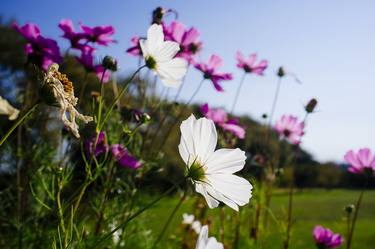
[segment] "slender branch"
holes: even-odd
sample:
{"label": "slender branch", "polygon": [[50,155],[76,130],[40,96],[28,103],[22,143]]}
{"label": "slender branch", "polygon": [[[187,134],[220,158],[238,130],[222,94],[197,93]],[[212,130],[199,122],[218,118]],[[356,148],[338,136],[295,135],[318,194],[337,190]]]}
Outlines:
{"label": "slender branch", "polygon": [[232,106],[230,114],[231,113],[232,115],[235,109],[235,107],[237,103],[241,89],[247,74],[245,71],[244,74],[242,76],[238,87],[236,93]]}
{"label": "slender branch", "polygon": [[135,213],[127,218],[126,220],[116,227],[111,231],[105,235],[100,238],[93,246],[89,247],[90,248],[98,248],[98,246],[110,238],[114,232],[115,233],[118,230],[125,226],[131,221],[135,218],[137,217],[145,211],[152,207],[153,206],[163,198],[171,193],[176,189],[178,185],[174,185],[166,191],[160,196],[153,201],[146,205]]}
{"label": "slender branch", "polygon": [[186,197],[186,192],[185,190],[179,201],[169,216],[160,233],[153,245],[152,248],[156,248],[156,247],[163,237],[167,229],[174,217],[178,210],[182,204]]}
{"label": "slender branch", "polygon": [[362,201],[365,190],[367,186],[368,180],[367,178],[366,181],[365,185],[362,190],[360,194],[356,204],[354,213],[351,225],[350,232],[347,239],[346,249],[350,249],[351,247],[352,240],[356,223],[358,216],[359,211]]}
{"label": "slender branch", "polygon": [[38,106],[40,103],[41,102],[37,102],[21,117],[16,121],[13,125],[1,139],[0,142],[0,147],[7,139],[17,127],[23,124],[25,120],[29,117]]}

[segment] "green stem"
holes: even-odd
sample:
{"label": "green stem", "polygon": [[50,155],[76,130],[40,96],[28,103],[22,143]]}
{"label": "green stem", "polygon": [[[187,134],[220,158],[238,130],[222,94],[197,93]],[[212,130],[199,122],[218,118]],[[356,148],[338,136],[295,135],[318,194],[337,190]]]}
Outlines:
{"label": "green stem", "polygon": [[127,218],[127,219],[111,231],[105,235],[101,238],[100,238],[98,242],[97,242],[92,246],[88,248],[98,248],[99,245],[103,243],[111,237],[113,233],[125,226],[131,221],[135,218],[137,217],[145,211],[152,207],[153,206],[163,198],[171,193],[175,190],[178,185],[174,185],[166,191],[160,196],[153,201],[146,205],[135,213]]}
{"label": "green stem", "polygon": [[235,107],[237,103],[241,89],[245,79],[247,73],[245,72],[241,78],[239,85],[237,89],[233,104],[232,103],[231,113],[232,115],[235,109]]}
{"label": "green stem", "polygon": [[153,245],[152,248],[156,248],[156,247],[163,237],[169,225],[173,219],[178,210],[182,204],[186,197],[186,192],[185,190],[179,201],[169,216],[167,220],[162,229],[162,230]]}
{"label": "green stem", "polygon": [[133,74],[125,84],[125,85],[121,91],[118,95],[114,100],[109,109],[106,113],[100,125],[99,123],[99,130],[101,130],[105,123],[109,117],[109,116],[113,110],[113,109],[118,101],[126,91],[128,88],[129,84],[133,81],[134,77],[138,74],[139,71],[145,67],[147,67],[144,65],[140,67],[139,67]]}
{"label": "green stem", "polygon": [[[162,140],[161,144],[159,146],[157,151],[160,151],[164,146],[170,135],[172,130],[177,123],[178,123],[184,112],[184,108],[182,106],[181,109],[178,115],[172,125],[170,126]],[[204,78],[199,84],[197,88],[193,94],[190,98],[185,104],[185,106],[188,106],[192,101],[195,97],[201,88],[205,80]],[[158,133],[161,129],[158,129],[152,140],[152,142],[155,141]],[[159,127],[160,128],[162,127],[162,124],[160,124]],[[166,118],[162,120],[164,121],[163,122],[167,119]],[[152,149],[152,144],[151,147]]]}
{"label": "green stem", "polygon": [[23,124],[23,123],[33,112],[37,107],[39,104],[39,102],[38,102],[34,104],[23,116],[19,118],[7,132],[1,139],[0,142],[0,147],[3,144],[12,133],[19,125]]}
{"label": "green stem", "polygon": [[362,201],[365,190],[366,189],[367,181],[366,182],[365,186],[362,190],[357,201],[355,208],[355,210],[352,221],[351,226],[350,232],[347,239],[347,244],[346,249],[350,249],[351,247],[352,238],[353,236],[356,223],[358,216],[359,211]]}

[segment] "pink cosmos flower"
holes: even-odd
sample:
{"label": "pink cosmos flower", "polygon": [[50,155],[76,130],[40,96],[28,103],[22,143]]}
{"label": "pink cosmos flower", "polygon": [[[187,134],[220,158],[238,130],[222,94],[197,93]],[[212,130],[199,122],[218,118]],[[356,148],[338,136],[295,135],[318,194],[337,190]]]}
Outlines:
{"label": "pink cosmos flower", "polygon": [[89,46],[86,44],[84,44],[80,43],[81,40],[85,38],[85,34],[81,32],[76,32],[74,28],[73,23],[70,19],[62,19],[58,25],[59,27],[64,33],[62,36],[62,37],[67,39],[69,40],[71,44],[71,48],[73,48],[83,50],[85,46]]}
{"label": "pink cosmos flower", "polygon": [[132,169],[136,169],[142,166],[141,162],[138,160],[128,152],[128,150],[121,145],[120,144],[116,144],[111,146],[111,150],[113,155],[117,162],[119,164],[124,167],[127,167]]}
{"label": "pink cosmos flower", "polygon": [[104,77],[103,74],[104,69],[102,65],[101,64],[95,65],[94,64],[94,54],[93,54],[95,50],[91,47],[85,47],[82,51],[81,56],[77,57],[78,63],[79,62],[84,66],[88,73],[89,72],[94,72],[97,76],[100,81],[102,77],[103,75],[103,81],[103,83],[107,83],[109,81],[110,77],[110,72],[109,70],[105,70]]}
{"label": "pink cosmos flower", "polygon": [[176,56],[186,59],[190,63],[194,63],[194,56],[200,51],[202,47],[202,43],[199,39],[200,34],[198,30],[193,27],[187,30],[184,24],[177,21],[172,21],[169,26],[163,25],[165,39],[176,42],[180,45],[180,50]]}
{"label": "pink cosmos flower", "polygon": [[246,59],[240,51],[238,51],[236,55],[237,61],[237,67],[242,69],[247,73],[253,73],[259,75],[263,75],[265,69],[267,68],[268,64],[267,60],[262,60],[258,63],[256,63],[257,56],[256,54],[252,54]]}
{"label": "pink cosmos flower", "polygon": [[46,38],[41,35],[39,27],[37,25],[30,23],[25,24],[24,26],[20,27],[15,23],[11,26],[17,31],[28,41],[24,49],[29,61],[41,67],[45,70],[47,70],[49,65],[53,63],[57,63],[58,64],[62,62],[62,59],[58,45],[56,41],[52,39]]}
{"label": "pink cosmos flower", "polygon": [[339,247],[343,242],[343,237],[339,234],[335,234],[329,229],[327,229],[319,225],[315,227],[313,231],[313,237],[316,243],[316,244],[319,249],[327,249]]}
{"label": "pink cosmos flower", "polygon": [[133,36],[131,39],[131,41],[132,47],[129,48],[125,51],[129,54],[135,56],[142,56],[142,53],[141,48],[139,43],[140,37],[138,36]]}
{"label": "pink cosmos flower", "polygon": [[301,138],[304,134],[304,122],[299,122],[297,117],[290,115],[283,115],[279,121],[278,120],[274,128],[280,136],[281,137],[287,139],[290,143],[295,144],[299,144]]}
{"label": "pink cosmos flower", "polygon": [[96,157],[103,153],[107,153],[109,149],[105,133],[101,131],[98,136],[97,142],[95,147],[96,136],[93,136],[91,139],[86,141],[85,144],[85,149],[87,153],[87,154],[91,155],[92,153]]}
{"label": "pink cosmos flower", "polygon": [[220,92],[224,91],[221,85],[220,84],[221,81],[226,80],[231,80],[232,78],[232,74],[228,73],[221,73],[217,72],[217,69],[222,66],[223,62],[221,58],[220,57],[216,55],[212,55],[209,59],[208,63],[203,63],[203,62],[195,64],[194,66],[204,74],[204,78],[206,79],[210,79],[212,82],[216,90]]}
{"label": "pink cosmos flower", "polygon": [[110,43],[115,41],[113,39],[111,36],[114,34],[115,30],[113,26],[101,26],[89,27],[81,24],[80,26],[83,32],[85,37],[84,38],[88,41],[96,43],[100,45],[106,46]]}
{"label": "pink cosmos flower", "polygon": [[238,124],[238,120],[236,119],[228,119],[228,116],[226,112],[222,109],[217,108],[213,109],[210,109],[207,103],[200,107],[202,114],[207,118],[212,120],[216,124],[224,130],[229,132],[241,139],[244,139],[245,137],[246,132],[244,128]]}
{"label": "pink cosmos flower", "polygon": [[352,150],[348,151],[345,155],[344,157],[345,161],[349,163],[350,167],[349,167],[348,171],[352,173],[358,174],[366,172],[371,172],[375,173],[375,157],[369,148],[362,148],[356,153]]}

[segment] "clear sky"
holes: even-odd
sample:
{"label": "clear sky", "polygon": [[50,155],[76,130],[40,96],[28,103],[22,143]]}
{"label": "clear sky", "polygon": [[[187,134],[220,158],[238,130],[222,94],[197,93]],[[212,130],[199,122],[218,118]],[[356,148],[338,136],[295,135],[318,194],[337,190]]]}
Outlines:
{"label": "clear sky", "polygon": [[[270,61],[265,77],[248,76],[246,80],[235,112],[248,115],[259,120],[262,113],[269,112],[277,81],[276,70],[281,65],[298,75],[304,84],[298,85],[290,78],[284,79],[275,116],[277,118],[285,113],[303,117],[303,104],[313,96],[319,100],[319,112],[311,116],[308,122],[303,147],[309,151],[319,160],[341,160],[344,153],[349,149],[356,149],[366,146],[375,149],[374,75],[375,71],[375,1],[351,0],[317,0],[311,1],[289,0],[277,0],[227,1],[219,0],[159,1],[147,0],[141,1],[109,0],[101,1],[75,0],[53,1],[48,0],[30,1],[13,0],[0,2],[0,14],[5,18],[16,18],[20,24],[31,22],[40,25],[42,32],[45,36],[58,39],[61,48],[66,48],[69,43],[59,38],[61,32],[56,25],[63,18],[70,18],[77,24],[81,22],[88,25],[112,24],[116,29],[116,38],[118,43],[98,51],[98,55],[112,54],[118,59],[123,70],[134,70],[138,61],[125,53],[132,35],[145,35],[150,21],[150,12],[157,6],[172,8],[179,12],[179,20],[189,26],[194,26],[200,30],[204,46],[201,56],[205,61],[212,52],[219,55],[226,61],[222,71],[234,72],[234,81],[223,83],[226,93],[217,93],[208,81],[196,98],[197,103],[207,102],[211,105],[230,108],[241,74],[235,66],[235,51],[240,50],[247,54],[255,52],[261,57]],[[202,78],[199,73],[191,70],[187,77],[182,97],[187,100]]]}

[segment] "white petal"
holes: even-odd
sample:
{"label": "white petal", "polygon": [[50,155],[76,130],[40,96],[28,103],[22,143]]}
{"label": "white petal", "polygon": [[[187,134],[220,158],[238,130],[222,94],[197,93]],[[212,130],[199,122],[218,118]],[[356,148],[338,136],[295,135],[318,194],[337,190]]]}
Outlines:
{"label": "white petal", "polygon": [[146,40],[142,39],[138,41],[140,42],[139,43],[141,48],[142,54],[144,58],[148,57],[150,55],[148,50],[147,48],[147,44]]}
{"label": "white petal", "polygon": [[165,86],[170,87],[175,87],[177,88],[181,83],[181,82],[187,71],[187,66],[188,66],[187,62],[183,59],[179,58],[174,58],[174,59],[167,61],[161,62],[157,62],[156,69],[157,72]]}
{"label": "white petal", "polygon": [[207,249],[206,246],[207,241],[208,237],[208,226],[206,225],[202,227],[199,235],[195,249]]}
{"label": "white petal", "polygon": [[219,202],[207,193],[206,187],[207,185],[196,183],[195,187],[197,192],[202,194],[205,198],[207,203],[210,208],[216,208],[219,204]]}
{"label": "white petal", "polygon": [[154,56],[157,63],[162,62],[170,61],[177,53],[180,49],[179,44],[175,42],[171,41],[167,41],[163,42],[155,53]]}
{"label": "white petal", "polygon": [[224,249],[224,248],[223,244],[217,241],[216,238],[212,237],[210,237],[210,239],[209,237],[206,245],[206,249]]}
{"label": "white petal", "polygon": [[181,138],[179,148],[180,154],[184,161],[188,166],[195,160],[197,160],[204,165],[207,160],[211,155],[214,151],[216,146],[217,140],[217,135],[215,126],[213,121],[205,118],[195,119],[194,115],[191,115],[187,120],[183,121],[180,127],[181,133]]}
{"label": "white petal", "polygon": [[153,56],[155,55],[162,45],[164,41],[164,37],[163,30],[161,25],[154,24],[149,27],[147,34],[147,42],[146,44],[148,52]]}
{"label": "white petal", "polygon": [[245,153],[245,152],[237,148],[238,149],[220,149],[216,151],[212,154],[208,160],[205,165],[207,169],[206,173],[209,174],[220,173],[224,173],[231,174],[236,172],[240,170],[244,167],[246,158]]}
{"label": "white petal", "polygon": [[[209,183],[213,189],[220,193],[226,198],[236,203],[237,205],[242,206],[248,203],[251,196],[252,185],[245,179],[241,177],[235,175],[229,174],[213,174],[206,176]],[[226,202],[228,200],[224,199],[223,200],[218,198],[219,202],[220,201]]]}

